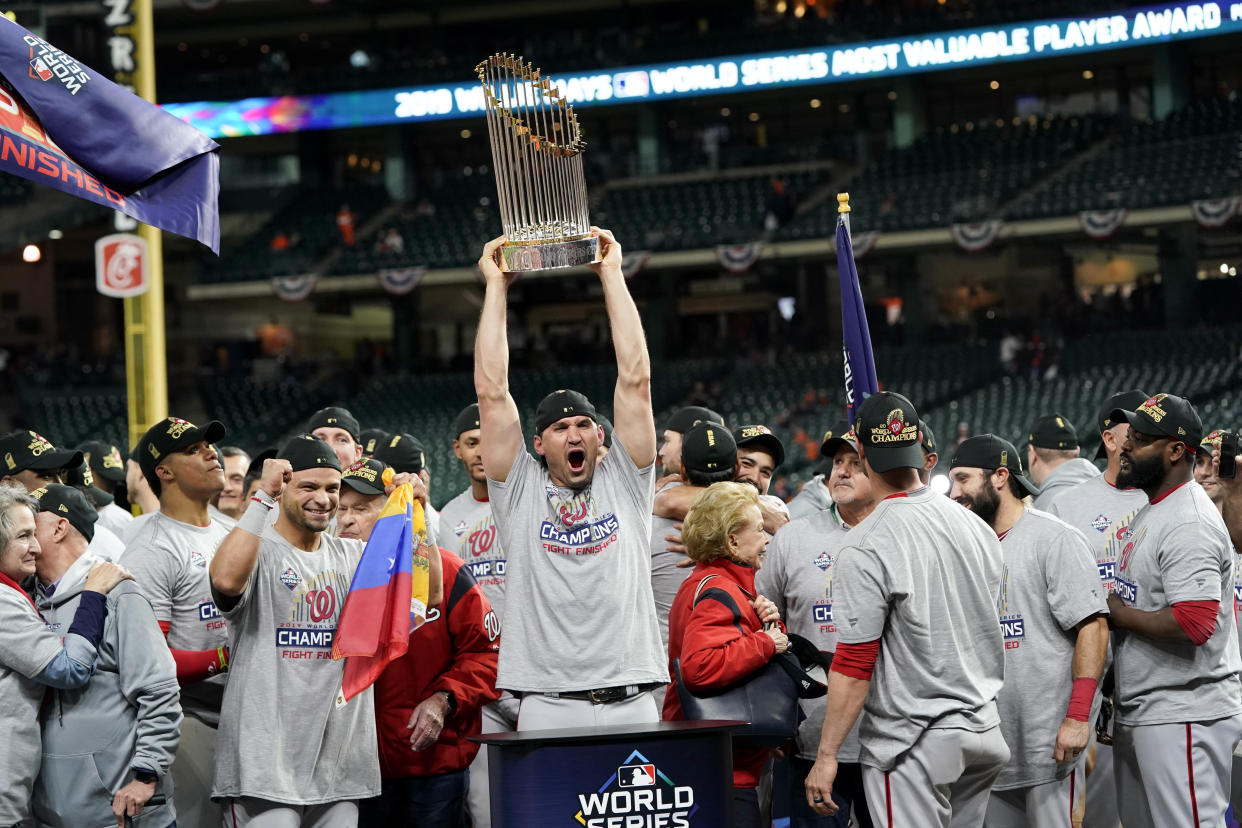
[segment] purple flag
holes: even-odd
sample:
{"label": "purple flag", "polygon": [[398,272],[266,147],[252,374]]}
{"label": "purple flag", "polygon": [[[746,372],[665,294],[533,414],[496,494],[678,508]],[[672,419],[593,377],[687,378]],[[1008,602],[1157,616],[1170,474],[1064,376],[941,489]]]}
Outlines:
{"label": "purple flag", "polygon": [[857,408],[862,400],[879,390],[869,331],[852,245],[847,215],[840,214],[836,231],[836,244],[841,295],[844,348],[844,375],[848,420],[854,424]]}
{"label": "purple flag", "polygon": [[0,170],[51,186],[70,194],[122,212],[142,222],[198,241],[218,253],[220,240],[218,209],[219,146],[203,133],[126,90],[6,18],[0,16]]}

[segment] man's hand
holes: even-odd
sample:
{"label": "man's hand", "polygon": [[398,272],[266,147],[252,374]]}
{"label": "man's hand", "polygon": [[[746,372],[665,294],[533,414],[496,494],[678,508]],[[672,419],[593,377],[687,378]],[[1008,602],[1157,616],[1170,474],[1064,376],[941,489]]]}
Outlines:
{"label": "man's hand", "polygon": [[836,813],[839,808],[832,798],[831,794],[838,768],[838,761],[834,758],[828,758],[820,756],[815,762],[806,779],[805,786],[805,793],[808,804],[817,814],[830,816]]}
{"label": "man's hand", "polygon": [[414,499],[422,504],[425,512],[428,502],[428,492],[426,484],[420,476],[407,472],[394,475],[390,484],[385,484],[385,495],[390,495],[399,485],[411,484]]}
{"label": "man's hand", "polygon": [[1106,601],[1109,612],[1109,627],[1114,629],[1118,627],[1114,622],[1117,617],[1125,612],[1128,608],[1122,599],[1114,593],[1110,592],[1107,597]]}
{"label": "man's hand", "polygon": [[620,272],[622,257],[622,249],[611,231],[592,226],[590,231],[598,237],[600,262],[587,265],[598,274],[602,276],[605,270],[614,270]]}
{"label": "man's hand", "polygon": [[98,561],[91,566],[83,589],[100,593],[105,595],[125,580],[133,580],[132,574],[126,569],[118,564],[108,561]]}
{"label": "man's hand", "polygon": [[139,815],[156,790],[156,783],[144,783],[137,780],[133,780],[117,792],[112,803],[112,810],[117,819],[118,828],[125,828],[126,817],[133,817]]}
{"label": "man's hand", "polygon": [[508,240],[503,235],[488,242],[485,246],[478,262],[478,267],[486,282],[497,280],[502,281],[506,287],[513,282],[517,274],[511,272],[507,273],[501,270],[499,263],[501,246]]}
{"label": "man's hand", "polygon": [[[684,525],[680,520],[673,523],[675,531],[665,535],[664,539],[666,542],[666,551],[684,556],[687,554],[681,533]],[[682,568],[693,567],[697,562],[687,557],[685,560],[680,561],[675,565]]]}
{"label": "man's hand", "polygon": [[410,742],[412,750],[419,752],[428,748],[435,744],[443,728],[449,709],[448,699],[443,692],[437,691],[422,701],[414,710],[406,727],[411,731]]}
{"label": "man's hand", "polygon": [[654,487],[654,491],[659,492],[666,486],[671,483],[680,483],[684,482],[680,474],[676,473],[672,473],[661,477],[657,479]]}
{"label": "man's hand", "polygon": [[289,482],[292,476],[292,468],[289,461],[281,458],[271,458],[264,461],[260,481],[260,489],[272,497],[279,498],[285,484]]}
{"label": "man's hand", "polygon": [[788,523],[790,519],[788,510],[761,496],[758,503],[764,524],[764,530],[773,536],[781,528]]}
{"label": "man's hand", "polygon": [[1058,731],[1054,751],[1054,759],[1058,762],[1067,762],[1076,759],[1079,753],[1085,749],[1089,739],[1090,731],[1088,723],[1065,717]]}

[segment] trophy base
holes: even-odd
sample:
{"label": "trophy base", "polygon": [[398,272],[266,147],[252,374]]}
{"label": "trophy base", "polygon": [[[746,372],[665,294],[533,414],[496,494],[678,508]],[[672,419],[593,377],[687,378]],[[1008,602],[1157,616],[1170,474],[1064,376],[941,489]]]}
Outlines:
{"label": "trophy base", "polygon": [[600,261],[598,238],[592,235],[587,237],[554,242],[521,244],[515,243],[506,243],[501,248],[501,269],[505,272],[528,272],[580,266]]}

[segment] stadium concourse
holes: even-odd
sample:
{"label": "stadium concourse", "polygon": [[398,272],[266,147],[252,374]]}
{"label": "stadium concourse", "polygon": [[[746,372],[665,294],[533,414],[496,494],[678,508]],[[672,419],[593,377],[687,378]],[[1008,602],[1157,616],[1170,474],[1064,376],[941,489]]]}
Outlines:
{"label": "stadium concourse", "polygon": [[[1242,400],[1242,4],[1167,0],[1138,8],[1116,0],[610,0],[449,3],[441,0],[7,0],[0,21],[0,696],[0,825],[275,826],[839,828],[876,826],[1141,828],[1242,826],[1242,656],[1235,613],[1242,596],[1242,487],[1231,474]],[[600,263],[506,276],[493,253],[508,216],[476,65],[496,53],[523,57],[563,93],[587,142],[581,165]],[[136,311],[113,295],[102,238],[133,229],[111,200],[75,199],[65,148],[110,159],[76,179],[138,203],[218,165],[218,195],[181,212],[221,231],[161,235],[167,410],[158,382],[130,397],[153,352],[133,352]],[[668,747],[694,731],[649,726],[696,717],[695,704],[743,681],[783,680],[776,663],[801,680],[800,719],[769,741],[740,731],[684,756]],[[194,135],[196,160],[125,188],[117,156],[141,162],[147,137],[97,122],[99,78],[139,88],[153,70],[163,125]],[[394,608],[392,663],[333,659],[382,605]],[[546,730],[573,727],[572,761],[513,764],[505,750],[562,747]],[[424,518],[426,545],[410,542],[391,494]]]}

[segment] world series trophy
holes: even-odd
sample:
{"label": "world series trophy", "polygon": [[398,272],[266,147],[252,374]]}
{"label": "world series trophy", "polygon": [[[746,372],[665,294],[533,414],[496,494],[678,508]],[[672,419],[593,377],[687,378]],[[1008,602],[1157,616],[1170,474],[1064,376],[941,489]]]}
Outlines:
{"label": "world series trophy", "polygon": [[577,266],[599,261],[598,239],[591,234],[582,157],[585,146],[575,112],[549,78],[522,58],[499,52],[479,63],[475,70],[483,87],[499,204],[506,241],[501,248],[501,269],[507,272],[525,272]]}

